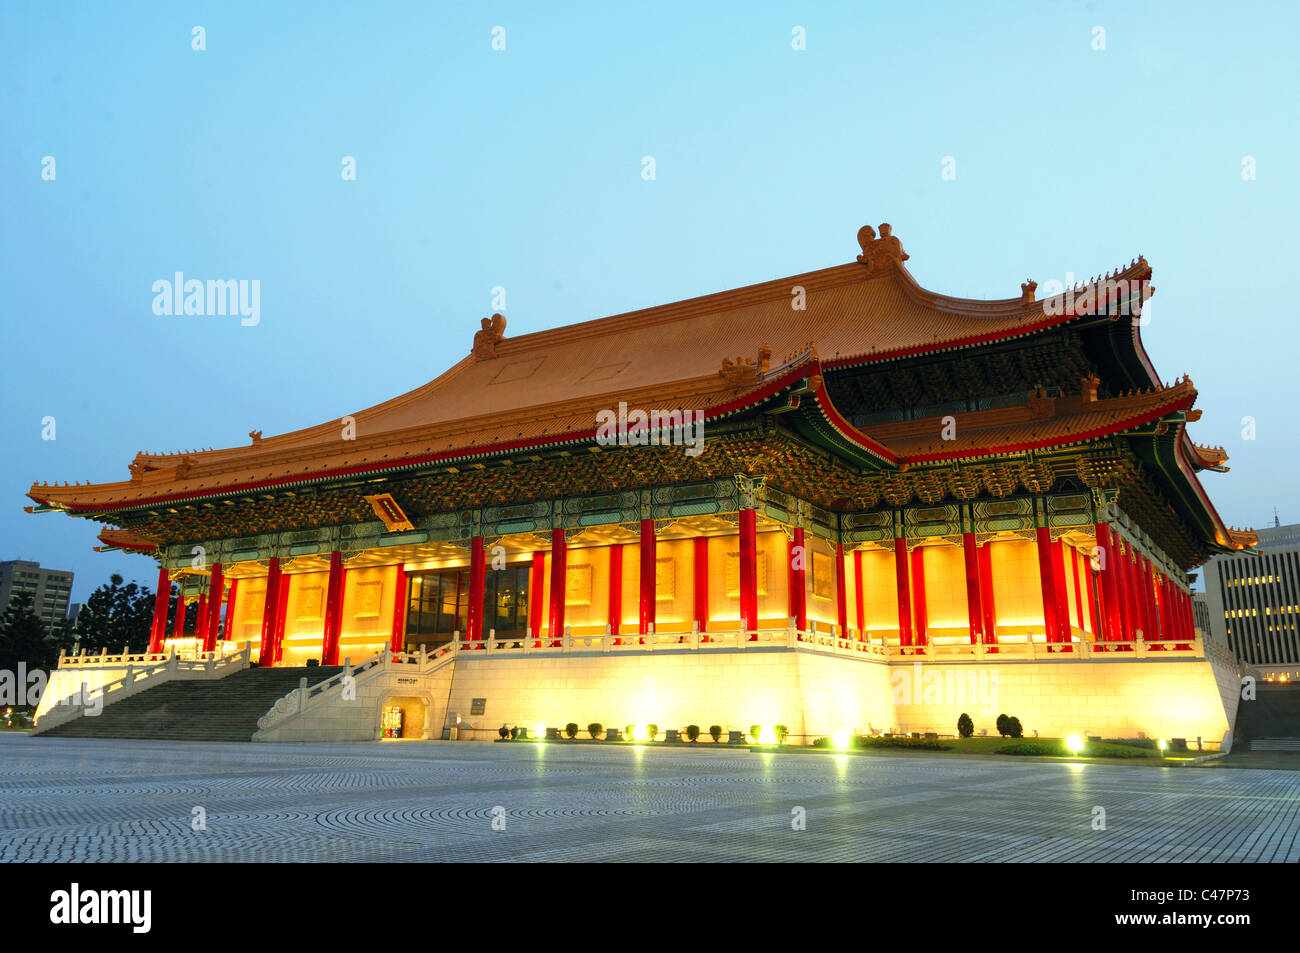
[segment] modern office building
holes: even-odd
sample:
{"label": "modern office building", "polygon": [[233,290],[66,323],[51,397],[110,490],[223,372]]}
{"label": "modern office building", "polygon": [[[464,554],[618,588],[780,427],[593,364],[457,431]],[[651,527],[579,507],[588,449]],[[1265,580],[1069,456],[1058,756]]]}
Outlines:
{"label": "modern office building", "polygon": [[55,570],[42,568],[38,562],[20,560],[0,561],[0,606],[7,606],[12,595],[19,592],[30,592],[33,597],[33,605],[36,613],[49,628],[67,618],[74,573],[70,571]]}
{"label": "modern office building", "polygon": [[1207,609],[1212,633],[1252,666],[1286,666],[1300,664],[1300,523],[1258,529],[1259,542],[1255,550],[1216,555],[1204,567]]}

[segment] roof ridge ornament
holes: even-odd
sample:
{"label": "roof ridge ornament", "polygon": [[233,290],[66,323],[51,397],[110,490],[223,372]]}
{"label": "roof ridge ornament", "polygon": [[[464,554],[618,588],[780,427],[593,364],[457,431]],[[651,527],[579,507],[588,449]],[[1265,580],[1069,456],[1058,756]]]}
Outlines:
{"label": "roof ridge ornament", "polygon": [[880,233],[878,238],[875,229],[866,224],[857,232],[857,240],[863,252],[857,257],[857,261],[866,266],[869,278],[881,277],[890,274],[910,257],[904,251],[898,238],[892,235],[892,225],[882,222],[879,227]]}
{"label": "roof ridge ornament", "polygon": [[499,313],[494,313],[491,317],[481,319],[481,330],[474,334],[472,353],[477,360],[488,360],[496,357],[496,345],[503,340],[506,323],[506,317]]}

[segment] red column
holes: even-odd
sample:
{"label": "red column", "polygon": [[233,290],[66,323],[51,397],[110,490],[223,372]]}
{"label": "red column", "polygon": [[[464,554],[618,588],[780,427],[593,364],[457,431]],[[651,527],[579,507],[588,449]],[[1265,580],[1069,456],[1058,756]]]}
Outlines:
{"label": "red column", "polygon": [[700,536],[693,539],[694,617],[699,632],[703,633],[707,631],[708,615],[708,537]]}
{"label": "red column", "polygon": [[[751,509],[740,509],[739,514],[739,602],[741,627],[744,631],[752,632],[758,628],[757,583],[756,512]],[[752,639],[757,640],[756,634]]]}
{"label": "red column", "polygon": [[205,625],[203,651],[208,652],[214,652],[217,641],[224,590],[224,579],[223,568],[220,563],[214,563],[211,570],[207,611],[208,617]]}
{"label": "red column", "polygon": [[196,614],[194,637],[197,651],[204,651],[207,641],[206,632],[208,617],[208,594],[204,593],[199,596]]}
{"label": "red column", "polygon": [[806,568],[809,555],[806,547],[804,529],[795,527],[793,539],[788,543],[788,604],[787,617],[795,619],[795,627],[802,632],[807,629],[806,588]]}
{"label": "red column", "polygon": [[173,639],[179,639],[183,637],[186,611],[186,605],[183,596],[180,592],[178,586],[176,612],[173,623],[172,635]]}
{"label": "red column", "polygon": [[1182,598],[1184,625],[1184,629],[1186,637],[1189,641],[1194,639],[1196,635],[1195,628],[1195,615],[1191,596],[1190,592],[1182,592]]}
{"label": "red column", "polygon": [[1142,572],[1142,581],[1148,628],[1148,641],[1160,641],[1159,621],[1157,612],[1154,580],[1155,570],[1149,559],[1143,555],[1141,562]]}
{"label": "red column", "polygon": [[288,574],[281,573],[277,590],[276,626],[273,641],[273,664],[279,664],[283,656],[283,647],[288,611],[289,594],[291,587],[291,581]]}
{"label": "red column", "polygon": [[259,653],[259,666],[269,666],[274,664],[274,643],[278,607],[281,572],[278,557],[272,557],[269,561],[269,570],[267,578]]}
{"label": "red column", "polygon": [[565,613],[565,597],[567,589],[567,545],[563,529],[552,529],[552,536],[550,595],[549,618],[549,633],[552,639],[559,640],[564,635]]}
{"label": "red column", "polygon": [[1069,617],[1069,600],[1064,562],[1064,545],[1059,539],[1052,543],[1053,584],[1055,589],[1057,612],[1058,642],[1068,645],[1072,642],[1072,636]]}
{"label": "red column", "polygon": [[1147,636],[1143,607],[1141,600],[1141,587],[1139,581],[1138,559],[1137,548],[1133,548],[1129,558],[1126,562],[1126,572],[1130,610],[1135,641],[1137,631],[1142,630],[1144,641]]}
{"label": "red column", "polygon": [[[543,551],[533,552],[530,582],[529,599],[529,620],[528,624],[534,637],[539,636],[542,628],[544,603],[542,597],[545,584],[545,563],[546,553]],[[535,643],[534,647],[539,647],[541,643]],[[611,589],[611,600],[613,595]]]}
{"label": "red column", "polygon": [[466,640],[480,641],[484,638],[483,611],[486,566],[485,562],[484,541],[480,535],[471,538],[471,554],[469,588],[467,598],[467,627]]}
{"label": "red column", "polygon": [[329,573],[326,590],[326,604],[322,637],[321,664],[325,666],[336,666],[338,662],[345,571],[341,559],[341,552],[333,551],[330,557]]}
{"label": "red column", "polygon": [[1042,600],[1046,642],[1052,643],[1059,642],[1059,628],[1057,616],[1057,596],[1052,556],[1052,545],[1049,527],[1038,527],[1036,531],[1037,547],[1040,576],[1040,588]]}
{"label": "red column", "polygon": [[1149,580],[1147,573],[1145,557],[1139,552],[1136,556],[1134,566],[1134,575],[1137,611],[1144,637],[1144,641],[1149,642],[1153,641],[1155,636],[1151,625],[1149,596],[1150,592]]}
{"label": "red column", "polygon": [[911,584],[914,606],[913,621],[915,644],[921,646],[928,645],[928,619],[923,552],[923,547],[918,546],[911,552]]}
{"label": "red column", "polygon": [[1154,585],[1155,609],[1158,619],[1159,636],[1162,641],[1171,640],[1175,637],[1170,624],[1169,612],[1168,583],[1167,577],[1157,571]]}
{"label": "red column", "polygon": [[640,524],[639,609],[639,624],[638,631],[642,634],[647,634],[655,621],[656,591],[656,543],[653,519],[643,519]]}
{"label": "red column", "polygon": [[1095,641],[1100,641],[1102,637],[1102,630],[1101,615],[1097,607],[1098,600],[1096,595],[1090,559],[1083,554],[1079,554],[1079,560],[1082,564],[1081,573],[1084,584],[1084,591],[1087,609],[1084,618],[1087,624],[1090,620],[1091,630]]}
{"label": "red column", "polygon": [[1072,546],[1063,550],[1070,564],[1073,581],[1073,587],[1075,599],[1077,628],[1082,632],[1086,631],[1086,623],[1085,606],[1083,598],[1083,591],[1080,576],[1078,553]]}
{"label": "red column", "polygon": [[230,582],[228,591],[225,616],[225,628],[224,637],[226,641],[235,641],[236,606],[239,580],[235,579]]}
{"label": "red column", "polygon": [[980,585],[980,600],[983,613],[983,629],[984,641],[986,645],[997,646],[996,611],[991,564],[991,543],[986,542],[984,546],[978,548],[979,577]]}
{"label": "red column", "polygon": [[844,551],[842,543],[837,543],[836,552],[836,589],[837,611],[837,623],[840,629],[840,638],[848,638],[848,624],[846,581],[847,576]]}
{"label": "red column", "polygon": [[864,587],[864,576],[862,560],[863,554],[861,550],[854,550],[854,560],[856,617],[859,638],[863,640],[867,639],[866,630],[865,602]]}
{"label": "red column", "polygon": [[[1097,571],[1097,582],[1101,612],[1098,628],[1099,637],[1107,642],[1121,641],[1123,632],[1119,606],[1118,571],[1118,557],[1114,547],[1109,524],[1097,523],[1094,527],[1097,546],[1099,550],[1099,563],[1100,567]],[[1092,570],[1090,565],[1090,579]]]}
{"label": "red column", "polygon": [[898,619],[901,646],[912,646],[911,601],[908,580],[908,557],[905,540],[898,538],[894,541],[897,591]]}
{"label": "red column", "polygon": [[979,643],[982,637],[983,623],[979,569],[978,548],[974,533],[963,533],[963,548],[968,614],[969,635],[971,644]]}
{"label": "red column", "polygon": [[619,634],[622,614],[623,544],[614,544],[609,547],[609,583],[607,620],[612,634]]}
{"label": "red column", "polygon": [[161,652],[164,643],[170,597],[171,584],[167,568],[163,564],[159,569],[159,574],[155,598],[155,602],[148,653],[153,654]]}
{"label": "red column", "polygon": [[406,621],[409,607],[408,580],[404,564],[397,564],[395,568],[394,603],[393,613],[390,631],[390,651],[395,652],[401,652],[405,650]]}
{"label": "red column", "polygon": [[1129,552],[1117,532],[1112,530],[1113,537],[1112,542],[1114,558],[1115,576],[1121,621],[1122,641],[1133,642],[1135,629],[1132,607]]}

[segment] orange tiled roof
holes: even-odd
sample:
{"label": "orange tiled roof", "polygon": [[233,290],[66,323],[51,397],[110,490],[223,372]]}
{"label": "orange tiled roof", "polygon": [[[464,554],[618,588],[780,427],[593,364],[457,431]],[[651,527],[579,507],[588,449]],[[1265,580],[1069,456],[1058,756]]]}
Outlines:
{"label": "orange tiled roof", "polygon": [[[1031,285],[1019,297],[985,302],[941,295],[922,289],[902,264],[906,256],[885,225],[878,239],[869,227],[858,235],[863,249],[860,261],[685,301],[512,338],[504,336],[505,318],[484,319],[471,353],[430,384],[355,414],[355,440],[344,440],[341,420],[273,437],[253,432],[251,446],[176,454],[137,454],[129,481],[71,486],[35,484],[28,495],[39,503],[84,512],[126,508],[428,462],[453,460],[525,447],[590,439],[597,413],[626,401],[631,408],[703,410],[712,419],[770,391],[769,382],[798,362],[767,370],[745,367],[766,346],[772,354],[807,353],[811,341],[827,367],[887,359],[1025,334],[1073,320],[1057,298],[1035,301]],[[1139,280],[1149,277],[1150,267],[1141,259],[1109,278]],[[802,293],[804,309],[791,306]]]}
{"label": "orange tiled roof", "polygon": [[1108,399],[1089,400],[1081,394],[1052,398],[1034,396],[1023,405],[953,415],[952,440],[943,440],[944,419],[938,416],[870,427],[871,435],[900,457],[918,463],[950,459],[967,459],[1080,442],[1145,424],[1177,411],[1191,408],[1197,392],[1188,378],[1168,387],[1145,390]]}
{"label": "orange tiled roof", "polygon": [[95,548],[100,550],[115,549],[121,549],[133,551],[154,551],[157,547],[154,543],[131,531],[104,526],[98,536],[103,546]]}

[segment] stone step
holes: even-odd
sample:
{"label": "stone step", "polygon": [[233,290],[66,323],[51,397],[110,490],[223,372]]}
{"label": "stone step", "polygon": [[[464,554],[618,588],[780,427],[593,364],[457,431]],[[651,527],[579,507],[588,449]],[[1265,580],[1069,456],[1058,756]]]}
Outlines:
{"label": "stone step", "polygon": [[105,707],[98,716],[83,716],[51,729],[43,735],[59,737],[147,738],[169,740],[249,741],[257,728],[257,720],[268,712],[277,700],[298,687],[301,679],[306,677],[308,685],[314,685],[341,672],[341,667],[247,669],[213,681],[173,681],[160,684]]}

